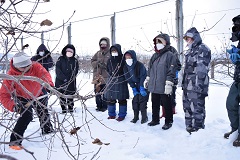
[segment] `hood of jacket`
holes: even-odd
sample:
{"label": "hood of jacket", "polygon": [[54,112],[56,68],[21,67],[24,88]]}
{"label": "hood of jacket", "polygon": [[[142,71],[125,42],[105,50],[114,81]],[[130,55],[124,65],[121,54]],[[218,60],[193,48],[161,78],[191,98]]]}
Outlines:
{"label": "hood of jacket", "polygon": [[[120,44],[114,44],[116,45],[112,45],[110,49],[110,53],[111,57],[109,58],[114,59],[122,59],[123,53],[122,55],[121,46]],[[116,49],[118,53],[118,56],[112,56],[112,53],[111,53],[113,49]]]}
{"label": "hood of jacket", "polygon": [[130,66],[127,65],[127,67],[131,67],[135,66],[135,65],[137,61],[136,52],[133,50],[129,50],[127,51],[126,51],[124,55],[124,59],[125,59],[125,55],[128,54],[130,54],[133,60],[133,64]]}
{"label": "hood of jacket", "polygon": [[202,43],[202,40],[199,33],[195,27],[193,27],[188,30],[187,31],[183,36],[185,39],[185,37],[189,37],[193,38],[192,48],[193,47],[194,47]]}
{"label": "hood of jacket", "polygon": [[47,48],[44,44],[41,44],[38,48],[36,52],[37,52],[37,54],[38,56],[40,51],[44,51],[45,52],[44,55],[48,54],[49,53],[50,53]]}
{"label": "hood of jacket", "polygon": [[110,39],[107,37],[102,37],[99,41],[99,46],[100,50],[102,50],[100,46],[100,42],[103,40],[106,40],[107,42],[107,48],[104,50],[109,50],[110,46]]}
{"label": "hood of jacket", "polygon": [[66,49],[69,48],[73,49],[74,53],[73,52],[73,57],[75,57],[76,52],[75,47],[71,44],[67,44],[62,50],[61,54],[66,57]]}
{"label": "hood of jacket", "polygon": [[[161,53],[165,52],[166,49],[168,49],[171,43],[170,42],[170,38],[168,34],[162,33],[158,35],[153,39],[154,45],[154,49],[156,53]],[[163,49],[159,50],[161,51],[157,50],[156,45],[156,39],[158,38],[162,38],[166,41],[166,45]]]}

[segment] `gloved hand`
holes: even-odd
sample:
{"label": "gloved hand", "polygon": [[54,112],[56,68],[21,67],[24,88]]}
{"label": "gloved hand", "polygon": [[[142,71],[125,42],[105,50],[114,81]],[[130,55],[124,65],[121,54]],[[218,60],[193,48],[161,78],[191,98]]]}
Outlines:
{"label": "gloved hand", "polygon": [[165,89],[164,94],[167,94],[168,95],[172,93],[173,82],[170,81],[166,81],[165,84]]}
{"label": "gloved hand", "polygon": [[144,87],[140,86],[140,87],[139,91],[140,89],[140,93],[142,96],[146,96],[147,94],[147,93]]}
{"label": "gloved hand", "polygon": [[148,76],[147,76],[144,82],[144,85],[147,90],[148,86],[148,85],[150,77]]}
{"label": "gloved hand", "polygon": [[135,96],[140,93],[136,90],[138,89],[134,87],[133,89],[132,87],[133,95]]}
{"label": "gloved hand", "polygon": [[178,71],[176,71],[176,77],[174,78],[178,78]]}
{"label": "gloved hand", "polygon": [[232,44],[230,49],[226,49],[226,53],[227,52],[230,54],[235,53],[239,53],[240,55],[239,51],[240,53],[240,49],[239,49],[235,46],[233,45]]}
{"label": "gloved hand", "polygon": [[229,57],[233,64],[236,64],[236,62],[240,62],[240,54],[238,53],[231,53],[230,56],[231,57]]}

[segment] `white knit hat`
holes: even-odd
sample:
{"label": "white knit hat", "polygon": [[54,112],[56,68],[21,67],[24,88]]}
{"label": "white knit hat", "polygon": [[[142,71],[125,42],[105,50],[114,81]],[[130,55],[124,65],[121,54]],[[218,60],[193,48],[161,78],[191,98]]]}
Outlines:
{"label": "white knit hat", "polygon": [[13,65],[18,68],[20,68],[28,66],[31,64],[32,64],[31,57],[26,54],[27,53],[21,52],[16,53],[13,57]]}

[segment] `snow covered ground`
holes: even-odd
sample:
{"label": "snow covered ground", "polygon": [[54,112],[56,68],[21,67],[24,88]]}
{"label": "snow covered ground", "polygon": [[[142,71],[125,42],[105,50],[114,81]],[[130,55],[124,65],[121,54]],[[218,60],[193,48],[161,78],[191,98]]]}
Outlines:
{"label": "snow covered ground", "polygon": [[[146,124],[142,124],[138,121],[135,125],[129,121],[133,118],[133,112],[131,106],[131,99],[128,100],[128,113],[125,120],[121,122],[114,120],[107,120],[108,115],[107,112],[95,112],[96,107],[94,98],[90,99],[85,102],[88,110],[92,113],[85,112],[80,102],[75,102],[76,111],[74,114],[75,123],[73,123],[73,117],[69,114],[66,115],[58,114],[59,120],[65,119],[63,125],[67,128],[63,135],[59,133],[45,136],[41,136],[39,128],[39,123],[37,119],[30,123],[25,135],[30,137],[29,141],[24,139],[23,145],[26,149],[32,152],[33,156],[24,150],[18,151],[10,150],[7,145],[1,144],[0,149],[2,154],[13,156],[19,160],[34,160],[34,156],[36,160],[68,160],[72,159],[70,155],[66,153],[67,148],[75,156],[80,153],[78,159],[90,159],[107,160],[111,159],[118,160],[207,160],[240,160],[240,148],[233,147],[232,143],[236,137],[237,133],[232,134],[229,139],[224,139],[223,134],[230,130],[229,122],[225,105],[226,98],[229,90],[227,86],[216,84],[215,82],[210,84],[209,95],[206,99],[206,128],[190,135],[185,129],[184,113],[182,107],[181,88],[177,88],[177,114],[174,115],[174,120],[173,127],[168,130],[162,130],[161,128],[164,123],[164,119],[161,119],[160,125],[151,127]],[[79,75],[78,79],[82,87],[80,92],[81,96],[87,94],[93,90],[90,77]],[[0,141],[9,141],[10,132],[3,127],[0,127]],[[76,135],[71,136],[68,132],[72,126],[82,126]],[[111,143],[108,145],[99,145],[91,143],[98,137],[104,143]],[[148,112],[149,122],[151,119],[151,99],[148,104]],[[54,105],[53,108],[56,112],[61,112],[60,105]],[[70,148],[63,147],[63,136]],[[1,124],[8,124],[8,120],[1,120]],[[85,120],[89,121],[88,126],[83,124]],[[53,96],[50,100],[50,104],[55,100]],[[228,79],[228,83],[232,81]],[[93,119],[94,115],[97,119]]]}

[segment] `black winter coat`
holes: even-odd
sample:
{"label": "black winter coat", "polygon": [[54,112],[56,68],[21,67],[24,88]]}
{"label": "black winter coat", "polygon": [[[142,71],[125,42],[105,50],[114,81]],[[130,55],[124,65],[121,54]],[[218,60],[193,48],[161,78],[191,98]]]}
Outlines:
{"label": "black winter coat", "polygon": [[116,45],[111,46],[110,50],[110,54],[113,48],[114,48],[117,50],[118,54],[118,56],[112,56],[112,53],[111,56],[108,60],[107,65],[107,71],[109,75],[107,84],[106,85],[106,90],[105,88],[106,93],[103,95],[105,96],[107,100],[116,100],[116,99],[120,100],[124,100],[129,98],[129,92],[127,84],[127,82],[124,75],[123,68],[125,64],[125,61],[121,50],[121,46],[118,44],[114,44]]}
{"label": "black winter coat", "polygon": [[[41,44],[38,48],[36,52],[36,55],[31,58],[32,61],[36,61],[40,63],[48,72],[50,67],[51,68],[52,68],[54,64],[53,61],[52,56],[51,58],[51,54],[48,50],[44,44]],[[42,56],[39,55],[39,51],[44,51],[44,55]]]}
{"label": "black winter coat", "polygon": [[[73,45],[67,44],[62,50],[62,56],[59,57],[57,62],[56,63],[56,74],[55,87],[57,88],[61,87],[65,89],[59,89],[60,92],[66,94],[74,94],[76,91],[76,77],[78,73],[79,68],[79,64],[77,59],[74,57],[75,55],[75,48]],[[73,57],[70,57],[70,58],[66,56],[66,49],[69,48],[70,48],[74,50],[74,51]]]}

